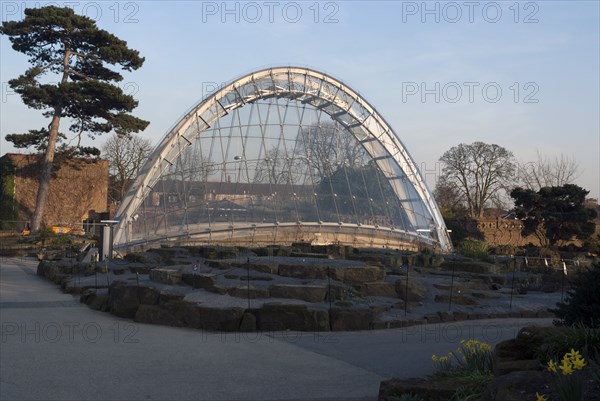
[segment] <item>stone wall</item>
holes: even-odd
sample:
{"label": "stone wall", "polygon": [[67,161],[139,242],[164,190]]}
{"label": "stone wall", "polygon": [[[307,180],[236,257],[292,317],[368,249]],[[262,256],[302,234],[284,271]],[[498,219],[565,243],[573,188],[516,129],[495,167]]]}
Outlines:
{"label": "stone wall", "polygon": [[480,231],[483,235],[486,242],[493,246],[509,245],[516,246],[523,246],[530,243],[537,246],[540,246],[540,241],[535,235],[523,236],[521,232],[523,225],[520,220],[512,219],[494,218],[492,219],[481,219],[467,223],[469,228]]}
{"label": "stone wall", "polygon": [[[107,201],[108,187],[108,161],[92,159],[73,159],[64,161],[56,167],[51,181],[48,202],[43,217],[44,224],[48,226],[56,224],[61,225],[74,226],[81,225],[82,220],[89,217],[89,211],[103,212],[108,209]],[[38,155],[5,154],[0,160],[2,167],[2,175],[12,174],[14,184],[11,194],[2,193],[2,199],[9,199],[16,211],[15,216],[19,221],[29,221],[34,212],[38,188],[39,175],[41,170],[40,159]]]}

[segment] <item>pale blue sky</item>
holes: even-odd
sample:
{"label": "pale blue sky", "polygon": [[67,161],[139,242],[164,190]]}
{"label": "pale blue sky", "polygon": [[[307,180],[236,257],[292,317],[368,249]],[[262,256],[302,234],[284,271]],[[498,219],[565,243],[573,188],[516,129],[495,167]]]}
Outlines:
{"label": "pale blue sky", "polygon": [[[116,34],[146,57],[146,65],[126,78],[140,103],[134,114],[152,122],[144,134],[156,144],[181,115],[204,96],[207,88],[226,82],[259,68],[277,65],[295,65],[313,67],[343,81],[367,99],[391,124],[427,177],[430,187],[439,168],[438,159],[450,146],[479,140],[507,147],[521,162],[534,161],[537,150],[550,157],[562,153],[576,158],[582,171],[577,183],[590,191],[590,196],[598,197],[600,193],[600,95],[599,1],[480,2],[340,1],[335,2],[287,1],[228,2],[160,1],[101,2],[74,1],[53,3],[72,6],[75,11],[95,19],[100,27]],[[6,37],[0,37],[2,97],[0,153],[15,151],[4,139],[5,135],[47,125],[35,110],[28,110],[5,84],[27,68],[26,57],[13,51]],[[1,1],[2,20],[21,18],[23,5],[32,3]],[[93,142],[98,146],[104,141],[101,136]],[[422,99],[422,88],[429,91]]]}

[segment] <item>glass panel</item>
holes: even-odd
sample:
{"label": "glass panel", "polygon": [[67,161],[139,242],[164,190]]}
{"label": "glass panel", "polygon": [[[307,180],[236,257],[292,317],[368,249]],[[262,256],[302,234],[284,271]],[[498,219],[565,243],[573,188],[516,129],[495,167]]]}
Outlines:
{"label": "glass panel", "polygon": [[[210,105],[164,155],[155,178],[145,191],[145,198],[130,229],[134,236],[152,238],[186,232],[202,233],[232,228],[241,232],[252,225],[281,223],[324,224],[359,225],[372,228],[392,228],[427,235],[431,224],[431,217],[408,177],[378,138],[386,135],[377,124],[369,124],[369,129],[377,129],[376,137],[369,137],[364,127],[345,128],[361,121],[344,112],[340,105],[348,106],[361,120],[369,116],[367,108],[332,84],[300,74],[290,77],[287,73],[245,84]],[[239,108],[230,107],[243,99],[252,101]],[[260,90],[263,98],[257,96]]]}

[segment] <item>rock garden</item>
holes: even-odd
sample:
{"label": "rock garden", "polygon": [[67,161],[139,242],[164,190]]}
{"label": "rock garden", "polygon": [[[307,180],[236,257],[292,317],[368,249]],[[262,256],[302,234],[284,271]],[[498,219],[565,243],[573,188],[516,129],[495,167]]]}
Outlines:
{"label": "rock garden", "polygon": [[231,247],[164,247],[141,253],[129,254],[123,259],[94,263],[85,263],[69,258],[40,262],[37,273],[60,285],[63,291],[80,295],[80,299],[92,308],[140,322],[221,331],[271,331],[275,330],[332,331],[395,328],[418,324],[500,317],[551,317],[548,309],[562,298],[561,275],[551,270],[541,273],[525,272],[510,259],[492,264],[459,257],[447,258],[427,252],[411,253],[388,250],[358,249],[347,246],[317,246],[301,243],[292,245],[252,249]]}

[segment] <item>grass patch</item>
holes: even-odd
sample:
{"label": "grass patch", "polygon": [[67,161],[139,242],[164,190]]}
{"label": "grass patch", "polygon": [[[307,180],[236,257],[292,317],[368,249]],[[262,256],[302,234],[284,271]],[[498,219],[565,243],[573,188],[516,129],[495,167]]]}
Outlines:
{"label": "grass patch", "polygon": [[559,355],[563,355],[573,349],[582,350],[584,356],[589,357],[597,361],[600,354],[600,329],[596,328],[592,328],[579,324],[572,326],[566,326],[556,327],[547,334],[541,346],[537,350],[536,355],[541,362],[545,364],[551,359]]}
{"label": "grass patch", "polygon": [[483,261],[487,261],[489,257],[488,246],[486,242],[482,241],[470,240],[466,240],[461,243],[458,249],[458,253],[462,255],[470,258],[479,260]]}

